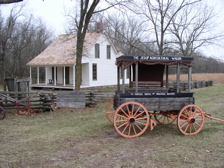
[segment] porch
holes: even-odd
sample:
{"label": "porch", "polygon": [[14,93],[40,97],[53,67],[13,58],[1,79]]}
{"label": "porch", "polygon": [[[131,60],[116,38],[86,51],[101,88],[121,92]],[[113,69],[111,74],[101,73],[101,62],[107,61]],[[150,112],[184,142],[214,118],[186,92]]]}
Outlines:
{"label": "porch", "polygon": [[[53,89],[58,90],[56,89],[61,90],[66,89],[70,90],[74,90],[75,88],[76,87],[71,84],[64,84],[66,85],[61,84],[57,84],[56,85],[54,84],[50,84],[40,83],[38,84],[30,84],[30,87],[34,89],[51,89],[55,90]],[[84,88],[88,87],[90,86],[84,85],[82,85],[79,87]]]}
{"label": "porch", "polygon": [[[75,89],[75,66],[73,65],[67,65],[65,66],[44,66],[30,67],[30,88],[34,88],[39,89],[43,88],[44,89],[73,89],[71,90]],[[88,82],[83,82],[89,80],[85,79],[89,76],[87,75],[86,75],[82,78],[83,80],[80,88],[89,87]]]}

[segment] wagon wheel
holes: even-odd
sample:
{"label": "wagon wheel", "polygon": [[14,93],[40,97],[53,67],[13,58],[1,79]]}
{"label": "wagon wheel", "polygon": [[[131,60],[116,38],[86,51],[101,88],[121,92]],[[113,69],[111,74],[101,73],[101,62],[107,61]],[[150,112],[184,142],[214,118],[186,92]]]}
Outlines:
{"label": "wagon wheel", "polygon": [[176,119],[176,117],[172,116],[173,115],[169,112],[159,112],[159,114],[154,113],[154,117],[157,122],[161,124],[165,124],[166,126],[166,124],[170,124],[174,122]]}
{"label": "wagon wheel", "polygon": [[115,111],[113,107],[113,105],[114,101],[112,99],[108,104],[106,108],[106,116],[109,122],[112,124],[114,123],[114,115]]}
{"label": "wagon wheel", "polygon": [[146,130],[148,128],[149,122],[150,121],[148,112],[145,107],[141,104],[136,102],[128,102],[119,106],[114,115],[114,126],[117,132],[122,136],[126,138],[130,138],[137,137],[143,134]]}
{"label": "wagon wheel", "polygon": [[187,105],[181,110],[178,116],[177,124],[180,131],[185,135],[194,135],[200,132],[202,129],[204,125],[204,115],[202,111],[198,106],[194,105]]}
{"label": "wagon wheel", "polygon": [[4,108],[0,106],[0,120],[3,120],[5,117],[5,110],[3,109]]}

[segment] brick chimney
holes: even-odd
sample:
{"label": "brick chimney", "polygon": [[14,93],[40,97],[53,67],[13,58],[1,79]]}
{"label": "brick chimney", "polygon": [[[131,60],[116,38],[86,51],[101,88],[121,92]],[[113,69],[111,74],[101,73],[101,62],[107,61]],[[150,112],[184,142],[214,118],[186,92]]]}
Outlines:
{"label": "brick chimney", "polygon": [[95,31],[98,33],[102,33],[104,30],[104,24],[101,22],[97,22],[95,27]]}

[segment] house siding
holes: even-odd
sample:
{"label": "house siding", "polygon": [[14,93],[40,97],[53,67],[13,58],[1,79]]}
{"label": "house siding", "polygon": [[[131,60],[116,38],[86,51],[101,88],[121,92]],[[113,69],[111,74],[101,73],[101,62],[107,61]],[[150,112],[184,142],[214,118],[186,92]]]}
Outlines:
{"label": "house siding", "polygon": [[[116,59],[116,53],[113,47],[111,47],[111,57],[109,60],[107,57],[107,46],[112,44],[108,41],[105,35],[102,35],[97,41],[98,45],[99,43],[100,51],[100,58],[95,58],[95,46],[94,46],[90,49],[88,53],[89,59],[89,71],[90,69],[89,76],[89,85],[92,86],[97,86],[116,85],[117,83],[117,66],[115,65]],[[97,80],[93,80],[92,64],[97,64]],[[124,81],[127,82],[128,80]]]}

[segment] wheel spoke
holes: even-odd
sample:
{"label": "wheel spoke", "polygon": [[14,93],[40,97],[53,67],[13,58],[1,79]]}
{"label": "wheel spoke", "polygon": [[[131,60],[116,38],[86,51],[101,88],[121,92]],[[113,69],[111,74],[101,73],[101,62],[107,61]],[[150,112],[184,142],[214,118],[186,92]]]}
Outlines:
{"label": "wheel spoke", "polygon": [[131,133],[131,124],[129,124],[129,128],[128,135],[129,137]]}
{"label": "wheel spoke", "polygon": [[134,117],[136,118],[140,116],[146,112],[144,111],[142,112],[141,112],[137,115]]}
{"label": "wheel spoke", "polygon": [[128,125],[127,121],[126,123],[123,124],[117,127],[118,129],[126,125]]}
{"label": "wheel spoke", "polygon": [[187,132],[189,125],[189,123],[186,127],[184,132]]}
{"label": "wheel spoke", "polygon": [[135,136],[137,134],[134,124],[132,124],[132,125],[134,132]]}
{"label": "wheel spoke", "polygon": [[143,130],[140,126],[135,123],[134,124],[137,128],[138,126],[138,129],[142,131]]}
{"label": "wheel spoke", "polygon": [[129,117],[131,114],[130,115],[130,110],[127,104],[126,106],[128,113]]}
{"label": "wheel spoke", "polygon": [[198,131],[197,130],[195,127],[195,123],[193,124],[192,125],[194,129],[194,132]]}
{"label": "wheel spoke", "polygon": [[143,117],[142,118],[138,118],[134,119],[137,121],[138,120],[147,120],[147,117]]}
{"label": "wheel spoke", "polygon": [[140,105],[135,112],[135,114],[133,116],[135,117],[138,113],[141,108]]}
{"label": "wheel spoke", "polygon": [[123,130],[122,132],[123,134],[129,125],[128,123]]}
{"label": "wheel spoke", "polygon": [[123,118],[128,119],[128,117],[126,117],[123,115],[117,114],[117,117],[119,117]]}
{"label": "wheel spoke", "polygon": [[127,114],[126,113],[121,107],[121,111],[122,111],[124,115],[126,115],[127,118],[130,116]]}
{"label": "wheel spoke", "polygon": [[145,125],[146,127],[147,123],[144,123],[137,121],[135,122],[138,123],[142,125]]}
{"label": "wheel spoke", "polygon": [[115,121],[116,123],[123,122],[127,122],[129,120],[119,120]]}
{"label": "wheel spoke", "polygon": [[133,117],[134,109],[134,104],[132,104],[132,110],[131,114]]}
{"label": "wheel spoke", "polygon": [[181,124],[181,128],[182,128],[188,124],[187,120],[182,126]]}

